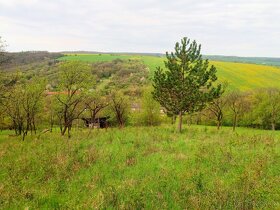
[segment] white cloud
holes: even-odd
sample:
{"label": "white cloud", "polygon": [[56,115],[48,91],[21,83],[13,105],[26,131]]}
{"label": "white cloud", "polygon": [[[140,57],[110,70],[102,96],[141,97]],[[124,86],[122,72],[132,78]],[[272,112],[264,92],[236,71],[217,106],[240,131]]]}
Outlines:
{"label": "white cloud", "polygon": [[209,54],[221,54],[251,56],[279,56],[280,42],[279,38],[280,28],[278,21],[280,13],[280,2],[273,0],[234,0],[230,1],[220,0],[179,0],[175,1],[159,0],[144,0],[140,1],[122,0],[82,0],[78,1],[64,0],[0,0],[0,34],[9,44],[9,50],[13,51],[30,50],[48,50],[52,51],[71,50],[125,51],[144,52],[163,52],[172,50],[174,43],[184,36],[198,40],[203,46],[203,52]]}

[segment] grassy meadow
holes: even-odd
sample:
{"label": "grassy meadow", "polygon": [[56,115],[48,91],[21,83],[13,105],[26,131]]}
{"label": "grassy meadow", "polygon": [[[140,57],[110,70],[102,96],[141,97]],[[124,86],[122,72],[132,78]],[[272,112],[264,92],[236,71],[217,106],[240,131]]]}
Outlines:
{"label": "grassy meadow", "polygon": [[[0,131],[0,209],[280,209],[280,131],[261,130],[238,127],[236,133],[229,127],[224,127],[220,130],[212,126],[185,125],[182,133],[177,133],[177,125],[170,125],[164,119],[161,126],[141,127],[145,120],[144,112],[138,112],[130,118],[130,126],[120,129],[114,127],[106,129],[93,129],[79,128],[77,123],[72,125],[71,138],[63,137],[57,127],[52,133],[48,132],[28,135],[23,142],[21,136],[15,136],[13,131],[6,130]],[[59,58],[59,60],[78,60],[95,63],[91,69],[98,79],[95,91],[105,95],[112,90],[124,90],[129,93],[133,93],[127,101],[144,105],[151,105],[152,101],[140,94],[137,90],[151,84],[149,79],[158,65],[164,68],[164,57],[141,55],[99,54],[70,54]],[[273,86],[280,87],[280,68],[271,66],[217,61],[210,61],[218,70],[217,75],[220,81],[228,80],[231,89],[237,88],[244,90]],[[37,116],[39,130],[45,128],[54,112],[59,116],[56,103],[48,100]],[[47,70],[41,76],[49,79],[51,88],[60,88],[54,58],[51,58],[43,64]],[[263,126],[264,122],[256,122],[258,115],[270,126],[270,121],[251,108],[239,125],[250,125],[247,121]],[[34,66],[34,71],[28,72],[23,78],[29,78],[36,73]],[[114,116],[111,109],[104,111],[103,115]],[[232,121],[231,114],[226,110],[224,116]],[[16,109],[21,102],[8,104]],[[22,95],[22,91],[15,92],[18,99]],[[132,105],[127,102],[127,110]],[[77,75],[82,75],[80,68]],[[53,89],[58,92],[64,89]],[[149,106],[146,110],[154,110]],[[84,111],[84,106],[78,107]],[[114,62],[100,63],[115,60]],[[2,129],[11,128],[7,126]]]}
{"label": "grassy meadow", "polygon": [[103,130],[74,129],[72,139],[62,138],[58,131],[35,136],[30,136],[23,142],[10,131],[1,131],[0,136],[0,209],[6,209],[143,209],[280,209],[280,132],[265,131],[240,128],[234,134],[231,129],[225,127],[218,133],[215,127],[195,126],[186,127],[182,134],[177,133],[170,125],[155,127],[128,127],[123,129],[111,128]]}
{"label": "grassy meadow", "polygon": [[[234,89],[237,88],[241,90],[248,90],[256,88],[275,87],[280,87],[280,68],[278,67],[261,65],[230,62],[214,61],[210,62],[217,67],[217,75],[220,81],[228,81],[230,89]],[[69,54],[65,56],[60,58],[60,60],[79,60],[89,62],[93,62],[110,61],[116,59],[136,59],[140,60],[150,69],[151,75],[158,65],[164,68],[164,57],[140,55],[103,54]]]}

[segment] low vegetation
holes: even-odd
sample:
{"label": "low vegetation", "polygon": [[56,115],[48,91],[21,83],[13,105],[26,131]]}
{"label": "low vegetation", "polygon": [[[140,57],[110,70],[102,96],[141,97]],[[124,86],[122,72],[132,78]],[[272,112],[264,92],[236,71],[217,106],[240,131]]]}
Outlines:
{"label": "low vegetation", "polygon": [[262,131],[247,129],[239,129],[235,134],[227,127],[218,132],[214,127],[196,126],[189,127],[181,134],[173,132],[177,129],[169,126],[160,127],[130,127],[121,129],[111,128],[104,130],[92,130],[89,136],[89,129],[74,129],[72,139],[62,138],[59,132],[47,133],[37,136],[28,136],[25,142],[19,142],[18,138],[14,137],[11,131],[2,131],[0,139],[0,205],[2,209],[14,209],[23,208],[36,209],[73,208],[100,209],[104,208],[133,209],[145,208],[150,209],[264,209],[280,209],[279,175],[280,161],[279,155],[280,151],[279,132]]}

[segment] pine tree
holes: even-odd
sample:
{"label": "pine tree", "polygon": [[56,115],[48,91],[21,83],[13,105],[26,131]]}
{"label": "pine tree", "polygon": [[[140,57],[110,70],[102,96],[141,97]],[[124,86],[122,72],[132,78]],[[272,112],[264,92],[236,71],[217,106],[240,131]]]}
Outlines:
{"label": "pine tree", "polygon": [[177,42],[175,46],[175,52],[167,53],[166,54],[167,61],[165,61],[166,71],[159,67],[158,67],[154,74],[153,83],[154,88],[153,95],[156,100],[169,112],[179,116],[179,121],[178,130],[182,132],[182,116],[186,113],[191,113],[199,111],[203,109],[207,103],[220,96],[221,90],[221,85],[213,86],[213,82],[217,81],[216,69],[213,65],[209,66],[208,60],[203,60],[201,53],[201,45],[199,45],[194,41],[190,42],[190,39],[186,38],[181,39],[181,44]]}

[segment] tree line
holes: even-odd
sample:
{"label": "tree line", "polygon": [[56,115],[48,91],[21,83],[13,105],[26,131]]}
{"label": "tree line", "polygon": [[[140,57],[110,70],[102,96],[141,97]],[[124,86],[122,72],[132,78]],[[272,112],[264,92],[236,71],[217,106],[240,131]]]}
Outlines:
{"label": "tree line", "polygon": [[275,130],[279,128],[280,122],[280,88],[264,88],[248,91],[244,91],[236,90],[228,91],[218,99],[214,100],[203,112],[204,115],[208,115],[208,118],[214,117],[218,129],[223,123],[227,125],[232,125],[234,130],[238,125],[256,128],[268,129]]}
{"label": "tree line", "polygon": [[108,107],[108,109],[115,118],[120,127],[124,126],[126,120],[126,116],[129,109],[127,96],[119,92],[112,92],[107,95],[102,95],[95,91],[94,87],[95,83],[95,79],[91,72],[90,66],[86,63],[78,61],[68,61],[59,64],[59,91],[53,92],[46,91],[46,80],[36,77],[22,82],[17,74],[11,80],[11,75],[2,75],[1,82],[1,108],[2,120],[7,119],[11,129],[14,129],[16,135],[22,135],[23,140],[28,133],[36,133],[38,124],[43,124],[47,122],[47,126],[51,132],[53,127],[58,125],[62,136],[66,134],[70,137],[74,121],[86,113],[94,120],[99,112]]}

